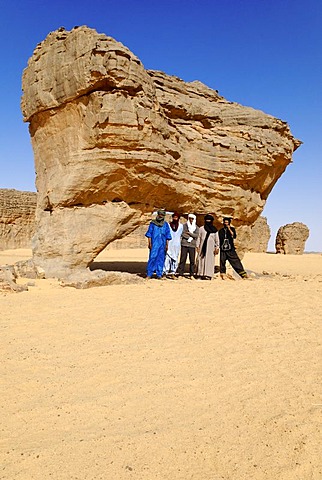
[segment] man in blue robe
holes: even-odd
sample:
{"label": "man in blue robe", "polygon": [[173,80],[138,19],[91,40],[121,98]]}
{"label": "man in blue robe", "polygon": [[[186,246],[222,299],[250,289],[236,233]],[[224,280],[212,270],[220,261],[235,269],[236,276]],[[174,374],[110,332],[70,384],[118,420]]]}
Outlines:
{"label": "man in blue robe", "polygon": [[150,251],[149,256],[147,267],[147,278],[151,278],[154,272],[158,279],[162,278],[163,269],[165,260],[166,253],[168,248],[168,243],[172,238],[170,229],[169,224],[165,222],[165,218],[166,212],[163,210],[159,210],[157,213],[156,219],[152,220],[150,224],[147,232],[145,235],[148,239],[148,247]]}

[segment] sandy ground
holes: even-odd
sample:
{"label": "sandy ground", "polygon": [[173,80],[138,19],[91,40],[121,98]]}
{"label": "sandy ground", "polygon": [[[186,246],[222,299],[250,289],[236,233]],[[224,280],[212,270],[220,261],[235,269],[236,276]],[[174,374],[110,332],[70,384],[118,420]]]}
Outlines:
{"label": "sandy ground", "polygon": [[[1,432],[0,479],[13,480],[95,480],[152,480],[156,479],[187,480],[322,480],[321,432],[322,416],[321,367],[322,255],[284,256],[269,254],[247,254],[244,259],[245,268],[258,274],[257,279],[236,281],[150,280],[138,285],[109,286],[83,290],[61,287],[56,280],[37,280],[28,292],[0,294],[1,328]],[[147,252],[136,250],[109,250],[99,256],[97,266],[139,273],[144,271]],[[27,250],[0,252],[0,265],[30,257]]]}

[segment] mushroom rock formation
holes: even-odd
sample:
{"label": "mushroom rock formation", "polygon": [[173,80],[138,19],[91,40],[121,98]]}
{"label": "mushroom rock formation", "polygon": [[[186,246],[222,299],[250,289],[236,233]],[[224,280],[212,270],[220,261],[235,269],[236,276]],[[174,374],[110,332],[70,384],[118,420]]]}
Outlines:
{"label": "mushroom rock formation", "polygon": [[19,248],[31,248],[31,239],[34,233],[35,225],[36,198],[37,194],[34,192],[25,192],[12,189],[0,189],[0,250]]}
{"label": "mushroom rock formation", "polygon": [[247,251],[251,252],[260,253],[265,253],[268,247],[268,243],[271,235],[270,228],[267,222],[267,218],[260,216],[251,227],[251,235],[250,240],[247,247]]}
{"label": "mushroom rock formation", "polygon": [[277,233],[276,239],[275,243],[276,253],[283,254],[294,254],[300,255],[304,253],[305,243],[309,236],[309,228],[304,224],[300,222],[296,222],[280,227]]}
{"label": "mushroom rock formation", "polygon": [[35,157],[36,183],[38,192],[37,227],[33,248],[33,260],[44,269],[47,276],[61,276],[79,267],[86,267],[107,244],[126,235],[147,221],[147,213],[160,207],[183,212],[193,211],[200,214],[212,212],[218,227],[223,214],[234,215],[234,224],[247,230],[260,214],[272,188],[291,160],[292,154],[301,142],[293,138],[286,123],[262,112],[227,101],[216,92],[198,81],[189,83],[157,71],[148,71],[134,54],[120,43],[87,27],[77,27],[70,31],[62,29],[51,33],[36,48],[23,75],[22,109],[25,122],[30,122],[29,128]]}

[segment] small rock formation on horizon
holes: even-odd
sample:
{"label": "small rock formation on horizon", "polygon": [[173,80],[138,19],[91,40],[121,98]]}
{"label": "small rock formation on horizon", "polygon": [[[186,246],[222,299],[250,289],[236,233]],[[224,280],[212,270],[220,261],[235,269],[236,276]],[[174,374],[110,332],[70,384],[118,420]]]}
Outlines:
{"label": "small rock formation on horizon", "polygon": [[305,247],[305,243],[309,236],[309,228],[304,224],[300,222],[296,222],[280,227],[277,233],[275,244],[276,252],[278,254],[287,254],[300,255],[304,253]]}
{"label": "small rock formation on horizon", "polygon": [[251,236],[247,246],[247,251],[257,253],[263,253],[267,252],[268,247],[268,243],[270,239],[271,233],[270,228],[267,222],[267,218],[260,215],[251,228]]}
{"label": "small rock formation on horizon", "polygon": [[79,27],[69,31],[61,29],[51,33],[36,48],[24,72],[22,106],[24,121],[28,122],[34,152],[38,198],[33,254],[34,262],[45,270],[46,276],[65,276],[77,269],[87,267],[108,244],[127,235],[137,227],[146,223],[151,211],[161,207],[182,212],[214,213],[216,226],[220,225],[222,215],[232,215],[237,228],[239,244],[245,245],[252,225],[261,213],[269,193],[292,159],[292,154],[301,142],[293,137],[286,123],[260,111],[228,101],[199,81],[187,82],[159,71],[148,71],[130,50],[112,38],[87,27]]}
{"label": "small rock formation on horizon", "polygon": [[34,192],[19,191],[12,189],[0,189],[0,250],[23,248],[31,248],[31,239],[35,231],[35,215],[37,199],[37,194]]}

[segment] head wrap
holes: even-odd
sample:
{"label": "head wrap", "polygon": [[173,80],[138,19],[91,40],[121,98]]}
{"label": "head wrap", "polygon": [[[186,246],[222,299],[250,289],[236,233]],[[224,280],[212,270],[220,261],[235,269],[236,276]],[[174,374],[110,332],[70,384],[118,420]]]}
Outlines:
{"label": "head wrap", "polygon": [[206,232],[212,233],[216,233],[217,232],[217,228],[213,225],[214,218],[212,215],[208,214],[204,216],[204,225]]}
{"label": "head wrap", "polygon": [[[180,214],[178,212],[174,212],[172,215],[172,220],[169,225],[174,232],[177,231],[179,224]],[[174,217],[178,217],[177,218],[175,221]]]}
{"label": "head wrap", "polygon": [[[196,215],[192,214],[188,214],[188,217],[187,226],[190,233],[194,233],[196,229],[197,225],[196,224]],[[193,219],[192,223],[190,223],[189,218],[191,218]]]}
{"label": "head wrap", "polygon": [[157,215],[155,219],[151,221],[153,222],[152,223],[159,227],[162,227],[164,223],[165,219],[166,211],[163,209],[161,209],[157,211]]}
{"label": "head wrap", "polygon": [[208,237],[209,239],[210,234],[215,233],[217,232],[217,228],[213,225],[214,218],[212,215],[208,214],[204,216],[204,226],[206,233],[207,231],[206,236],[201,249],[201,255],[203,258],[206,254],[207,250]]}

